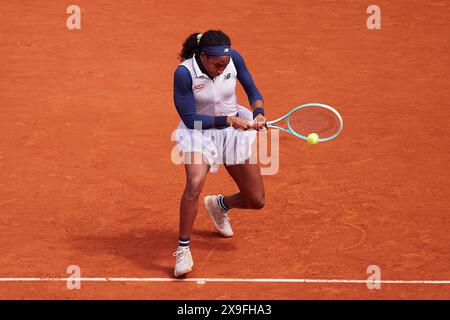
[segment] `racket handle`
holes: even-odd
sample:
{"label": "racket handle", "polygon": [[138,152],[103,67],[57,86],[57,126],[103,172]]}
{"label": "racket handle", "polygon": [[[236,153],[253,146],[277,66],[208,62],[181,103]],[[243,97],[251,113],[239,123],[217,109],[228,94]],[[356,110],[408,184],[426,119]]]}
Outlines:
{"label": "racket handle", "polygon": [[[252,130],[256,130],[256,128],[254,127],[256,123],[259,123],[255,121],[249,121]],[[267,128],[267,122],[264,122],[264,127]]]}

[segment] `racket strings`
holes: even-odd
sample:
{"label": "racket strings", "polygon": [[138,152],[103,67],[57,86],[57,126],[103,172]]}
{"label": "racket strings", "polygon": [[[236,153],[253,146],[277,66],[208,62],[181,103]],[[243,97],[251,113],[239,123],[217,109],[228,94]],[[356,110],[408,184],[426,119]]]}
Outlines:
{"label": "racket strings", "polygon": [[319,107],[306,107],[297,110],[291,114],[288,120],[291,128],[293,130],[299,134],[306,137],[311,133],[317,133],[320,138],[326,138],[334,135],[339,131],[341,124],[337,115],[333,112],[327,109]]}

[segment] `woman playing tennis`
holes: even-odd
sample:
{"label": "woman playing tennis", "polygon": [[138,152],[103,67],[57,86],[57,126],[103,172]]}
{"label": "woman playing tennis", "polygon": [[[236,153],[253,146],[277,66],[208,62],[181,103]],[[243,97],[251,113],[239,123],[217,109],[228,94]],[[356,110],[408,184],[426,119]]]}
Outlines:
{"label": "woman playing tennis", "polygon": [[[174,73],[174,103],[181,120],[176,133],[177,144],[183,153],[186,178],[186,185],[181,199],[180,212],[179,245],[174,255],[176,259],[174,274],[177,278],[192,271],[193,261],[189,247],[192,229],[198,210],[198,200],[208,172],[217,172],[219,164],[223,163],[226,169],[239,188],[239,192],[231,195],[211,195],[204,198],[204,206],[216,229],[223,237],[233,237],[233,232],[230,224],[229,213],[232,208],[249,209],[261,209],[264,205],[264,188],[259,166],[248,161],[251,155],[251,146],[256,136],[256,131],[251,129],[262,129],[265,123],[263,99],[248,70],[241,55],[231,47],[231,42],[228,36],[221,31],[210,30],[202,34],[198,33],[191,34],[184,43],[180,56],[181,62]],[[236,96],[236,80],[239,80],[247,95],[253,112],[239,105]]]}

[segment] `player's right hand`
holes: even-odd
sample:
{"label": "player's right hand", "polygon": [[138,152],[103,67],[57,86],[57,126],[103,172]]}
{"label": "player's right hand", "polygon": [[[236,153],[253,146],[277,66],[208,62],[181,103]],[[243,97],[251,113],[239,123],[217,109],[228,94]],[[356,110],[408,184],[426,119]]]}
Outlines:
{"label": "player's right hand", "polygon": [[248,130],[252,128],[250,122],[243,118],[239,117],[229,117],[231,116],[227,117],[227,124],[238,130]]}

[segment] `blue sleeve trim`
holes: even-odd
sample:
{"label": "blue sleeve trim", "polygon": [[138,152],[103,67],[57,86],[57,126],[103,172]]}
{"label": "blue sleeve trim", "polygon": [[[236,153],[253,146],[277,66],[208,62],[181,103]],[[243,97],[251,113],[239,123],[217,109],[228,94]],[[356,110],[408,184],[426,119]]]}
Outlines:
{"label": "blue sleeve trim", "polygon": [[245,64],[243,57],[235,50],[233,48],[230,53],[237,71],[237,77],[245,91],[249,100],[250,105],[257,100],[264,100],[261,94],[257,88],[251,75]]}
{"label": "blue sleeve trim", "polygon": [[253,117],[254,119],[257,115],[262,114],[264,117],[264,109],[260,107],[256,108],[253,111]]}
{"label": "blue sleeve trim", "polygon": [[214,119],[214,127],[219,129],[222,128],[227,127],[227,116],[215,116]]}

